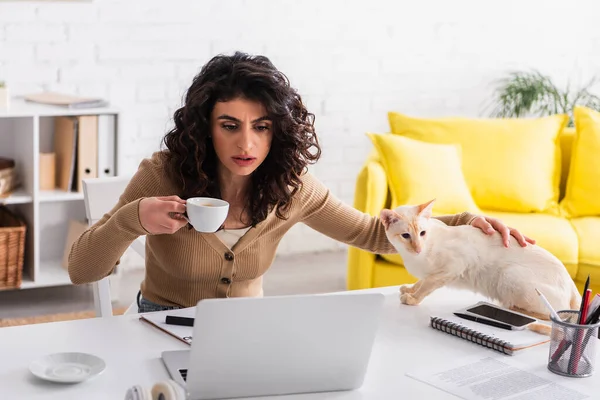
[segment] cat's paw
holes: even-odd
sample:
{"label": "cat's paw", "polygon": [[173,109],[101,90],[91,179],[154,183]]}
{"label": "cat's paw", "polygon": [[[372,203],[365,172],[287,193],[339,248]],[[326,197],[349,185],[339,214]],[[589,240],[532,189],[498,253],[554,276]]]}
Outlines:
{"label": "cat's paw", "polygon": [[413,284],[404,284],[399,287],[399,291],[401,295],[407,293],[413,293]]}
{"label": "cat's paw", "polygon": [[408,293],[401,294],[400,299],[400,300],[402,304],[411,305],[416,305],[419,303],[417,299],[414,298],[412,294]]}

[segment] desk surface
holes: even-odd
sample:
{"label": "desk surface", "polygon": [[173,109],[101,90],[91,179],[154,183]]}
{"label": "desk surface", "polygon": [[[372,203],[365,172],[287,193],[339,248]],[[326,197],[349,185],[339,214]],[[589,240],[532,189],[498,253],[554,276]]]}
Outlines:
{"label": "desk surface", "polygon": [[[90,400],[123,399],[128,388],[136,383],[150,388],[155,382],[169,378],[160,358],[161,351],[186,349],[190,347],[138,320],[138,315],[123,316],[41,324],[0,329],[0,399],[83,399]],[[418,306],[406,306],[399,303],[397,287],[369,289],[387,295],[382,324],[375,343],[369,368],[363,387],[354,391],[273,397],[267,399],[339,399],[343,400],[409,398],[457,399],[451,395],[406,376],[406,372],[435,363],[473,355],[510,357],[535,368],[537,373],[557,380],[557,376],[547,371],[548,344],[523,351],[511,357],[431,329],[428,325],[430,315],[451,311],[483,299],[473,294],[445,289],[438,290]],[[100,375],[88,381],[73,385],[56,384],[36,379],[28,370],[29,363],[47,353],[78,351],[96,354],[107,362],[107,369]],[[564,384],[573,387],[584,384],[588,388],[600,394],[600,380],[595,377],[584,379],[558,377]]]}

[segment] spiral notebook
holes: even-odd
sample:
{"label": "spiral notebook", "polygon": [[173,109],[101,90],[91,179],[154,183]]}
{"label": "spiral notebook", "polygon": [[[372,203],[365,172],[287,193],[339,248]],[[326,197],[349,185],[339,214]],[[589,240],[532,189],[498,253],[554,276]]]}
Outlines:
{"label": "spiral notebook", "polygon": [[518,351],[546,343],[550,342],[550,337],[527,329],[521,330],[508,330],[494,327],[457,317],[452,314],[441,316],[430,316],[430,326],[434,329],[506,354],[511,355]]}

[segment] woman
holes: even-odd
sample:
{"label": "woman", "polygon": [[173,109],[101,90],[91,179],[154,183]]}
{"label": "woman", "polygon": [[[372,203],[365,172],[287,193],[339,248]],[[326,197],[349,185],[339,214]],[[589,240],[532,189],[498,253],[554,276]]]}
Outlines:
{"label": "woman", "polygon": [[[146,274],[138,298],[139,312],[194,306],[202,298],[236,296],[261,296],[263,275],[273,262],[280,239],[295,224],[301,222],[338,241],[376,253],[394,253],[394,249],[387,239],[379,219],[360,212],[336,199],[323,184],[305,170],[307,165],[318,160],[321,151],[314,128],[314,115],[308,112],[296,91],[266,57],[237,53],[232,56],[218,56],[209,61],[195,78],[186,95],[185,104],[173,114],[175,126],[164,138],[166,149],[143,161],[115,207],[79,237],[72,247],[69,259],[69,272],[72,282],[78,284],[96,281],[109,275],[126,249],[139,235],[146,235]],[[230,203],[229,212],[221,230],[213,234],[204,234],[191,229],[184,218],[186,199],[197,196],[221,198]],[[488,233],[500,232],[506,244],[511,233],[524,247],[529,239],[495,219],[463,213],[439,218],[448,225],[471,224]]]}

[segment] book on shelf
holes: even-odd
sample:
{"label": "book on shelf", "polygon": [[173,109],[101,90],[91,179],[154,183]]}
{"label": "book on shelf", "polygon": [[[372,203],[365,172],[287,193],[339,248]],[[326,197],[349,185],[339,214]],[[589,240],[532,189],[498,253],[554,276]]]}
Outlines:
{"label": "book on shelf", "polygon": [[0,173],[3,171],[8,170],[15,167],[15,163],[14,159],[5,157],[0,157]]}
{"label": "book on shelf", "polygon": [[20,182],[18,176],[14,173],[4,173],[6,171],[2,171],[3,173],[0,173],[0,196],[5,197],[10,195],[20,186]]}
{"label": "book on shelf", "polygon": [[104,107],[108,106],[108,102],[104,99],[98,98],[83,97],[47,91],[48,92],[33,93],[22,96],[27,101],[42,104],[64,107],[70,109],[80,109]]}
{"label": "book on shelf", "polygon": [[19,176],[16,169],[16,164],[14,160],[10,158],[0,157],[0,197],[6,197],[11,194],[14,190],[20,186],[20,181]]}
{"label": "book on shelf", "polygon": [[507,330],[460,318],[451,314],[447,315],[445,314],[440,316],[430,316],[430,327],[453,336],[481,345],[508,355],[512,355],[516,352],[549,342],[551,337],[534,332],[526,328],[522,330]]}

